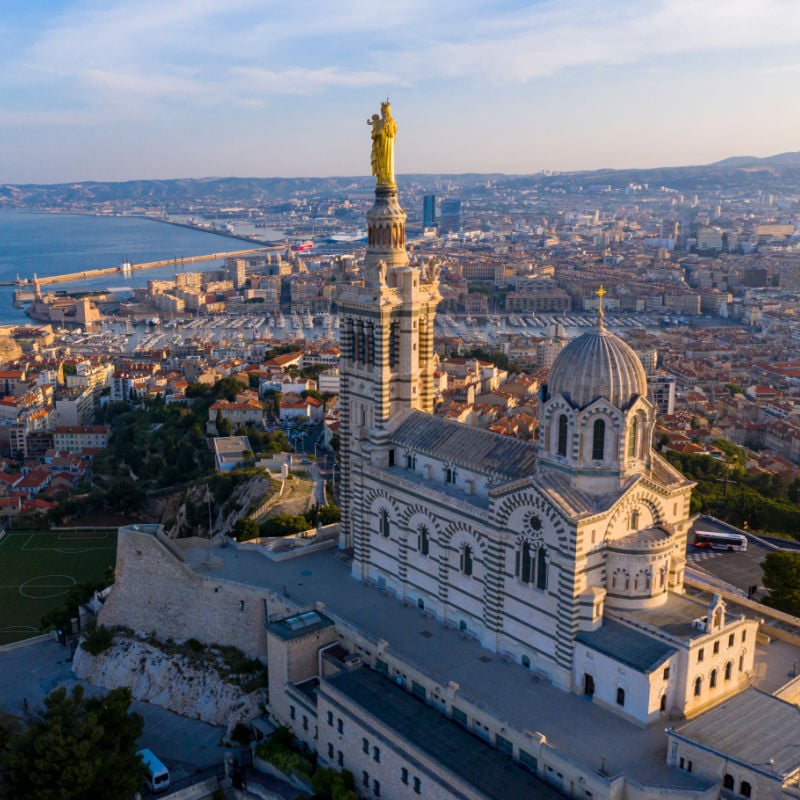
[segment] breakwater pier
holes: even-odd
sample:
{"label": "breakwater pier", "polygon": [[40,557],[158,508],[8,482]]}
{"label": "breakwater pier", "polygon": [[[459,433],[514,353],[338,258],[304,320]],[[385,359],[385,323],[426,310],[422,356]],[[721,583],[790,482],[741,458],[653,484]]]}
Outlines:
{"label": "breakwater pier", "polygon": [[[130,272],[136,271],[192,263],[225,258],[249,256],[260,254],[271,251],[285,249],[285,246],[271,246],[180,257],[139,263],[130,265]],[[126,264],[125,269],[121,266],[104,268],[89,269],[84,271],[74,272],[42,277],[37,279],[40,286],[64,283],[69,283],[82,280],[127,273],[128,268]],[[0,285],[13,286],[19,285],[17,281],[0,282]]]}

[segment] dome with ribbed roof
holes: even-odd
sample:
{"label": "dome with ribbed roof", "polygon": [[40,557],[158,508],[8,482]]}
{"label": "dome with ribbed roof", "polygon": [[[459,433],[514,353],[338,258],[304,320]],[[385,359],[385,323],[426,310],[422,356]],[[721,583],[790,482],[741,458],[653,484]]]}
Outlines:
{"label": "dome with ribbed roof", "polygon": [[639,396],[647,397],[647,383],[644,367],[633,349],[620,338],[604,329],[600,315],[598,327],[593,331],[582,334],[561,351],[554,362],[549,375],[548,390],[550,398],[562,393],[576,408],[583,408],[602,396],[618,408],[624,410]]}

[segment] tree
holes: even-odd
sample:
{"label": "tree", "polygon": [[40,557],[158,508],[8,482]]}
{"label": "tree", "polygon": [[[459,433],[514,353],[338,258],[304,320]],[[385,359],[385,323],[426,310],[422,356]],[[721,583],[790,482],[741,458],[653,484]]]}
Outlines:
{"label": "tree", "polygon": [[3,795],[18,800],[91,800],[102,797],[106,800],[127,800],[141,785],[145,777],[145,769],[136,751],[136,741],[144,728],[141,715],[128,713],[132,695],[127,687],[115,689],[103,696],[85,698],[83,686],[77,685],[69,696],[64,687],[56,690],[44,700],[45,709],[34,714],[31,722],[21,733],[12,736],[6,756]]}
{"label": "tree", "polygon": [[230,435],[232,427],[230,421],[222,415],[221,411],[218,410],[215,422],[215,426],[219,435],[225,437]]}
{"label": "tree", "polygon": [[800,616],[800,552],[789,552],[775,551],[767,554],[762,564],[764,585],[769,589],[769,593],[764,600],[765,603],[777,609],[796,616]]}
{"label": "tree", "polygon": [[258,523],[250,517],[244,517],[237,520],[233,527],[232,532],[235,539],[240,542],[254,539],[260,537],[260,531]]}

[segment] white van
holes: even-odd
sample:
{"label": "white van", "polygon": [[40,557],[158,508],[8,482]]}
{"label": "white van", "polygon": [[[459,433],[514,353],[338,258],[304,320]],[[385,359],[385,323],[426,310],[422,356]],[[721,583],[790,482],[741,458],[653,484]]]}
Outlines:
{"label": "white van", "polygon": [[148,788],[154,792],[165,790],[170,784],[170,777],[168,769],[166,767],[151,750],[145,748],[136,752],[141,758],[147,772],[147,776],[146,780]]}

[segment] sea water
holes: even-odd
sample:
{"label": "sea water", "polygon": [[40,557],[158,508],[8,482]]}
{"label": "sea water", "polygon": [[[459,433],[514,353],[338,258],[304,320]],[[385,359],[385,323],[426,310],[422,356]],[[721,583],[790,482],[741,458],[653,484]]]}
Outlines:
{"label": "sea water", "polygon": [[[128,278],[119,273],[74,282],[45,285],[43,291],[90,291],[125,286],[133,288],[142,287],[150,279],[172,279],[176,273],[211,270],[221,265],[221,260],[184,263],[180,260],[189,256],[256,248],[258,244],[205,231],[195,230],[141,217],[101,216],[2,210],[0,214],[0,282],[14,282],[18,277],[32,279],[35,274],[40,277],[120,266],[126,259],[133,264],[168,259],[174,262],[166,267],[133,271]],[[0,286],[0,324],[23,324],[31,321],[22,310],[13,307],[14,286]],[[276,239],[283,236],[282,232],[266,229],[259,232],[264,239]]]}

